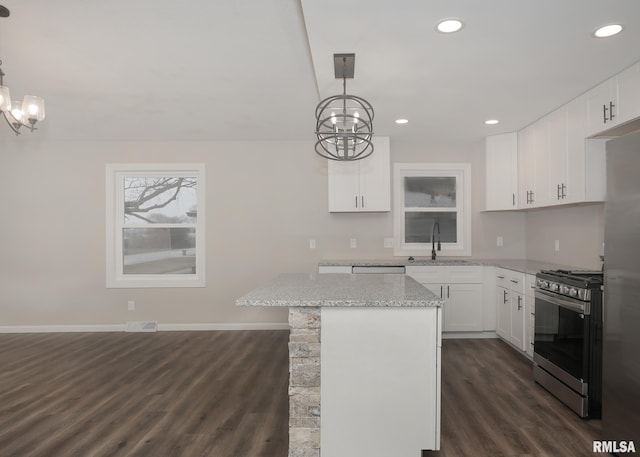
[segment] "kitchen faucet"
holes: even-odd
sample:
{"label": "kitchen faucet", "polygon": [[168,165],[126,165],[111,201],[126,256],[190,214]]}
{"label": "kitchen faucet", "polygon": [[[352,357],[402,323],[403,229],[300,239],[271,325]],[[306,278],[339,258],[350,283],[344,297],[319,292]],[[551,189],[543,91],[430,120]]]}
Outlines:
{"label": "kitchen faucet", "polygon": [[440,229],[439,223],[437,220],[433,222],[431,238],[432,244],[432,249],[431,256],[432,260],[436,260],[435,238],[435,231],[437,226],[438,241],[437,250],[441,251]]}

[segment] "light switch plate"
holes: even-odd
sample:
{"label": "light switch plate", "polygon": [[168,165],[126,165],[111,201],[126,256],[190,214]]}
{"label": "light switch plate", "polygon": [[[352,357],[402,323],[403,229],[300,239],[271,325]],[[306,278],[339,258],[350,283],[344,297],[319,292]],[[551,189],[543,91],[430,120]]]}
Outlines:
{"label": "light switch plate", "polygon": [[351,238],[350,241],[350,248],[357,248],[357,239],[355,238]]}
{"label": "light switch plate", "polygon": [[393,248],[394,246],[394,238],[385,237],[384,240],[384,248]]}
{"label": "light switch plate", "polygon": [[316,249],[316,240],[314,239],[310,239],[309,242],[309,248],[312,249]]}
{"label": "light switch plate", "polygon": [[559,251],[560,250],[559,241],[560,240],[555,240],[555,251]]}
{"label": "light switch plate", "polygon": [[502,236],[498,236],[497,239],[497,245],[498,247],[502,247],[504,245],[504,241]]}

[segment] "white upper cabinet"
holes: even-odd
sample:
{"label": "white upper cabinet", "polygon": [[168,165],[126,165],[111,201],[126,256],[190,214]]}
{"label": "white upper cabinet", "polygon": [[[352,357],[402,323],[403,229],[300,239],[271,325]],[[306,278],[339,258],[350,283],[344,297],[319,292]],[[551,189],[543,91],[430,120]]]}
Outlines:
{"label": "white upper cabinet", "polygon": [[633,119],[640,117],[640,63],[636,63],[616,76],[616,80],[618,100],[618,123],[622,124]]}
{"label": "white upper cabinet", "polygon": [[594,135],[615,126],[618,122],[618,106],[617,91],[615,85],[615,77],[600,84],[587,92],[588,121],[587,132],[589,136]]}
{"label": "white upper cabinet", "polygon": [[587,92],[588,116],[588,125],[587,132],[588,136],[593,136],[634,119],[640,117],[640,62],[630,67]]}
{"label": "white upper cabinet", "polygon": [[533,203],[532,195],[534,194],[535,184],[535,137],[533,129],[533,124],[524,128],[517,133],[518,137],[518,184],[519,208],[525,208],[532,207]]}
{"label": "white upper cabinet", "polygon": [[549,135],[549,122],[547,118],[543,118],[518,132],[518,178],[519,182],[518,189],[520,204],[520,208],[531,208],[548,205],[548,183],[547,162]]}
{"label": "white upper cabinet", "polygon": [[518,137],[517,132],[486,137],[485,150],[485,209],[489,211],[496,210],[518,209]]}
{"label": "white upper cabinet", "polygon": [[344,162],[329,160],[328,166],[329,212],[381,212],[390,211],[390,150],[389,137],[373,137],[374,151],[371,156],[361,160],[349,162]]}
{"label": "white upper cabinet", "polygon": [[553,204],[562,200],[567,191],[568,149],[567,108],[563,106],[548,115],[549,125],[548,148],[547,159],[548,185],[547,192],[550,202],[548,203]]}

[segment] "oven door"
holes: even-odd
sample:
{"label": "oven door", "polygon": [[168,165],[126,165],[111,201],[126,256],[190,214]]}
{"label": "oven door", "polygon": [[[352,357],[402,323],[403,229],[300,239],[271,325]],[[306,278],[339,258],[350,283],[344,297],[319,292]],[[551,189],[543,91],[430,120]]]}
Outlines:
{"label": "oven door", "polygon": [[585,396],[589,381],[590,303],[560,296],[544,290],[535,289],[535,314],[534,361],[557,378],[579,393]]}

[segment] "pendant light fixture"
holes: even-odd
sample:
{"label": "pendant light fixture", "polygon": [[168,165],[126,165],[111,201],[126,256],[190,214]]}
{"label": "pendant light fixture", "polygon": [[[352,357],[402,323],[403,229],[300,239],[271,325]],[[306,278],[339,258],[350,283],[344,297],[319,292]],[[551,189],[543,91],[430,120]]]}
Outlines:
{"label": "pendant light fixture", "polygon": [[[11,101],[9,88],[4,85],[3,79],[5,75],[1,68],[2,62],[0,59],[0,112],[11,129],[18,135],[21,127],[25,127],[31,131],[36,130],[35,124],[39,121],[43,120],[45,116],[44,101],[42,98],[30,95],[25,95],[22,102]],[[7,17],[11,14],[6,7],[0,5],[0,17]]]}
{"label": "pendant light fixture", "polygon": [[363,159],[372,154],[374,147],[372,142],[374,110],[370,103],[363,98],[346,94],[346,78],[354,78],[355,54],[334,54],[334,70],[336,79],[343,79],[343,94],[329,97],[321,101],[316,108],[316,132],[317,141],[315,145],[315,150],[321,157],[338,161],[351,161]]}

